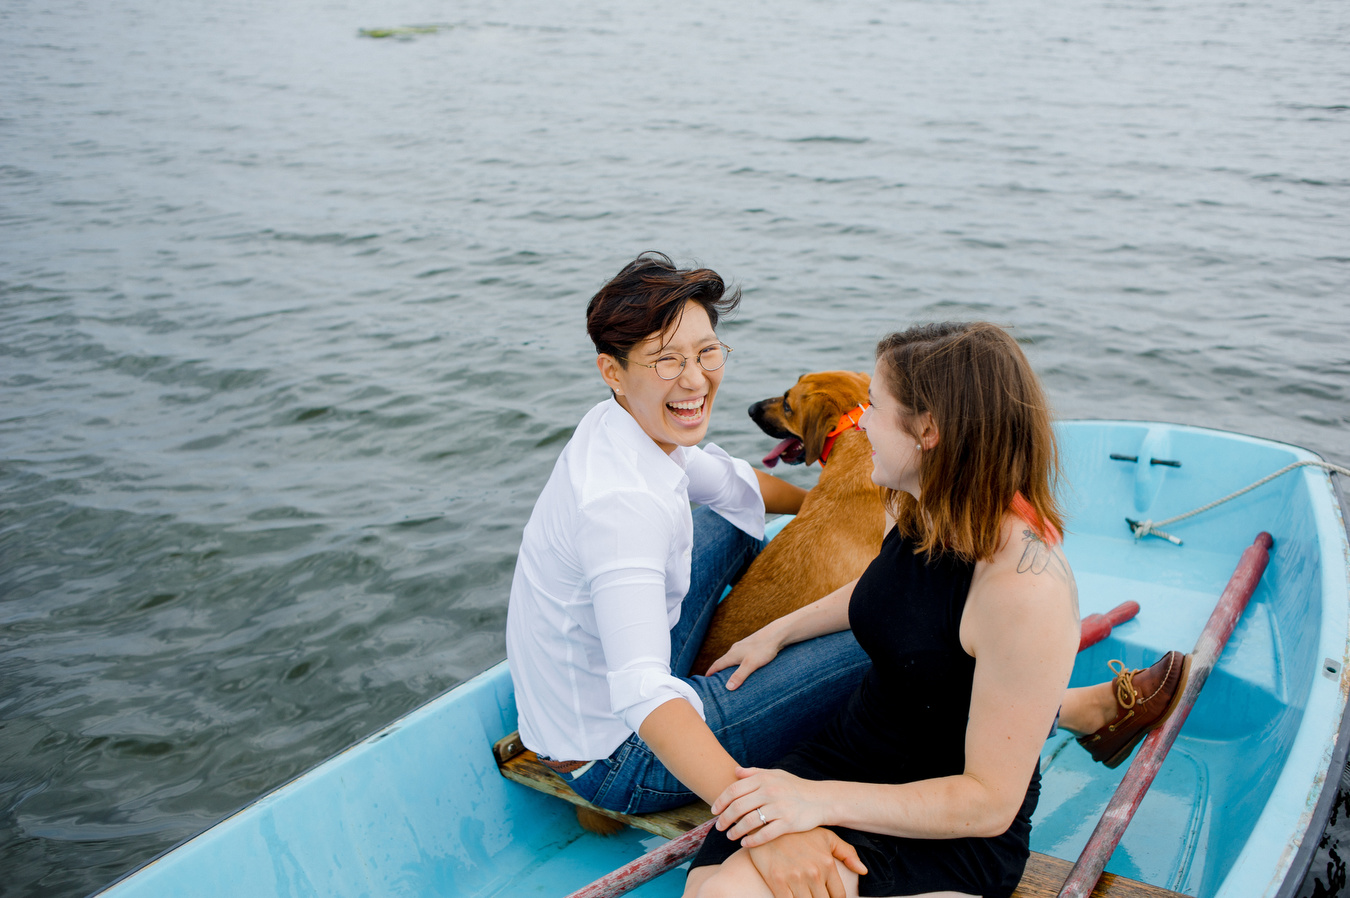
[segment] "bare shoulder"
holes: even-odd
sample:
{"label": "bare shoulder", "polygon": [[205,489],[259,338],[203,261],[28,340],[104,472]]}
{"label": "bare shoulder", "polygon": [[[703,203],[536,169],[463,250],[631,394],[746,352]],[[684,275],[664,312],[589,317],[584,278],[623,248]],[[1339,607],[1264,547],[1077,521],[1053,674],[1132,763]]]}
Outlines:
{"label": "bare shoulder", "polygon": [[1071,568],[1060,546],[1050,544],[1025,522],[1010,514],[1004,524],[1003,538],[993,558],[977,565],[968,600],[968,607],[975,615],[964,615],[962,633],[974,636],[973,628],[968,630],[967,623],[978,626],[982,622],[995,631],[1024,626],[1036,628],[1078,626],[1079,614],[1077,588]]}
{"label": "bare shoulder", "polygon": [[999,546],[991,560],[984,564],[990,574],[1001,580],[1005,577],[1015,578],[1020,581],[1017,586],[1054,592],[1056,587],[1071,587],[1074,582],[1073,574],[1061,545],[1052,545],[1032,526],[1015,515],[1009,513],[1004,520]]}

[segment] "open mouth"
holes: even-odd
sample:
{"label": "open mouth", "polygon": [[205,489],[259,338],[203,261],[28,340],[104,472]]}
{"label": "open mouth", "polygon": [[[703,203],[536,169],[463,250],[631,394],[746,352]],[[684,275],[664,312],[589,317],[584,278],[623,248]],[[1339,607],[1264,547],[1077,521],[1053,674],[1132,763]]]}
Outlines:
{"label": "open mouth", "polygon": [[677,402],[666,402],[666,407],[674,417],[684,423],[696,423],[703,420],[706,396],[701,396],[693,399]]}
{"label": "open mouth", "polygon": [[777,465],[779,461],[792,465],[803,464],[805,452],[803,442],[798,437],[789,437],[781,442],[768,454],[762,460],[764,465],[771,468]]}

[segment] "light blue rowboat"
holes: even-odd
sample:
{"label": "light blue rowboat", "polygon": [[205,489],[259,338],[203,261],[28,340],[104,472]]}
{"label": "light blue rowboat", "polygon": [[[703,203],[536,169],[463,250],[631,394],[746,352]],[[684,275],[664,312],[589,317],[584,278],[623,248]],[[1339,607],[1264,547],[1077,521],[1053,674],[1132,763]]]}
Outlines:
{"label": "light blue rowboat", "polygon": [[[1344,509],[1328,473],[1314,466],[1298,468],[1230,502],[1166,528],[1185,543],[1133,538],[1125,518],[1161,521],[1230,494],[1293,462],[1317,460],[1310,452],[1279,443],[1211,430],[1140,422],[1078,421],[1060,424],[1071,529],[1064,544],[1078,579],[1083,613],[1102,612],[1128,599],[1141,603],[1139,616],[1078,657],[1074,686],[1103,680],[1111,657],[1141,668],[1172,647],[1190,651],[1241,553],[1262,529],[1275,537],[1268,570],[1107,871],[1192,895],[1225,898],[1296,895],[1324,824],[1346,759],[1347,649],[1350,615],[1350,558]],[[432,701],[163,855],[102,892],[110,898],[182,896],[563,896],[663,842],[634,829],[606,839],[579,830],[571,806],[500,777],[492,751],[493,742],[517,728],[509,671],[504,662]],[[1070,860],[1076,859],[1126,767],[1107,771],[1062,734],[1047,741],[1042,757],[1044,786],[1031,837],[1035,851]],[[652,898],[680,895],[684,874],[675,870],[632,893]]]}

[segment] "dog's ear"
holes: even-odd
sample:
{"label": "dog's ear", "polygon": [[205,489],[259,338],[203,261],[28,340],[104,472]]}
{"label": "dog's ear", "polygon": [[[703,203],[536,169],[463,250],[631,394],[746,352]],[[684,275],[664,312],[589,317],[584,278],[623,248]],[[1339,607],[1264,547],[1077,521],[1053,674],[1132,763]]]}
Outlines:
{"label": "dog's ear", "polygon": [[804,463],[811,464],[819,460],[828,433],[836,427],[842,415],[866,400],[870,378],[868,374],[842,371],[836,371],[804,376],[812,379],[811,387],[800,400],[802,407],[810,412],[806,415],[801,437],[804,449]]}
{"label": "dog's ear", "polygon": [[825,391],[814,391],[805,397],[805,406],[811,410],[806,419],[801,436],[804,449],[804,463],[809,465],[819,460],[828,434],[837,424],[844,411],[843,405],[837,396]]}

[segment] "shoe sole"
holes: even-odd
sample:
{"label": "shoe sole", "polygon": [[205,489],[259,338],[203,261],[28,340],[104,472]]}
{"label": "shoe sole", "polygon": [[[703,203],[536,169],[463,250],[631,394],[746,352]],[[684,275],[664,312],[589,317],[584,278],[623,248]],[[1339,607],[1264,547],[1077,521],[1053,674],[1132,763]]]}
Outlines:
{"label": "shoe sole", "polygon": [[1178,705],[1189,681],[1189,674],[1192,658],[1191,653],[1183,656],[1183,666],[1179,683],[1169,704],[1158,719],[1135,735],[1131,740],[1109,759],[1103,762],[1106,767],[1113,769],[1119,766],[1133,751],[1136,747],[1149,733],[1165,724]]}

